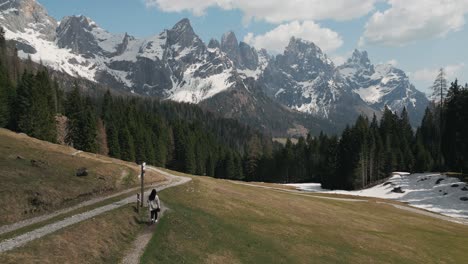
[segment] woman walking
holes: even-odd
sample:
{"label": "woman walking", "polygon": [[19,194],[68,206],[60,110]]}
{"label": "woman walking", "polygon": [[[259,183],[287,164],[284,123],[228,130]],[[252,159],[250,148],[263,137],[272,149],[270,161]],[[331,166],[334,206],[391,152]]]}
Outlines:
{"label": "woman walking", "polygon": [[157,223],[158,221],[158,213],[160,210],[160,202],[156,189],[153,189],[150,194],[148,200],[148,206],[150,211],[150,215],[151,223]]}

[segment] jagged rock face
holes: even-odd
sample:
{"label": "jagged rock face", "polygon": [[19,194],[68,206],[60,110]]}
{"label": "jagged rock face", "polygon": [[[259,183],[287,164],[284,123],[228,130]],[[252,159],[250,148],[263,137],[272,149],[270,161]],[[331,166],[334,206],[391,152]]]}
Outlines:
{"label": "jagged rock face", "polygon": [[4,27],[11,31],[25,32],[29,30],[39,33],[41,38],[51,41],[55,39],[55,30],[57,26],[57,22],[52,18],[48,16],[46,10],[34,0],[0,0],[0,24]]}
{"label": "jagged rock face", "polygon": [[227,54],[227,55],[233,62],[236,67],[240,68],[241,62],[240,51],[238,41],[234,33],[235,32],[229,31],[222,36],[221,41],[221,50]]}
{"label": "jagged rock face", "polygon": [[353,119],[360,113],[364,113],[370,115],[374,113],[373,109],[369,108],[359,97],[348,92],[348,87],[346,82],[336,70],[333,64],[320,49],[312,43],[298,39],[292,38],[284,53],[276,57],[265,70],[260,80],[264,85],[267,94],[271,97],[293,109],[322,117],[334,119]]}
{"label": "jagged rock face", "polygon": [[239,45],[239,49],[240,57],[242,64],[242,66],[250,70],[254,70],[258,68],[259,66],[259,57],[257,52],[255,49],[244,42],[240,42]]}
{"label": "jagged rock face", "polygon": [[90,20],[83,16],[78,17],[72,16],[74,17],[65,17],[61,22],[57,30],[57,43],[60,48],[71,49],[74,53],[78,54],[82,54],[89,58],[93,58],[97,55],[102,55],[103,50],[99,46],[95,37],[91,32],[95,26]]}
{"label": "jagged rock face", "polygon": [[360,96],[368,104],[378,110],[382,110],[387,106],[393,111],[401,112],[406,106],[411,120],[414,125],[419,124],[424,114],[425,109],[429,103],[426,96],[415,88],[410,82],[408,76],[401,70],[389,64],[384,64],[374,65],[370,62],[367,52],[362,52],[355,50],[352,56],[345,64],[341,65],[338,69],[343,77],[348,81],[352,91]]}
{"label": "jagged rock face", "polygon": [[[242,42],[239,43],[234,32],[230,31],[223,35],[221,39],[220,48],[234,64],[235,67],[240,70],[248,69],[249,70],[256,70],[259,66],[259,57],[257,51],[246,43]],[[215,42],[211,43],[213,47],[218,44]]]}
{"label": "jagged rock face", "polygon": [[220,45],[219,41],[215,39],[211,39],[208,45],[208,48],[211,49],[220,49]]}

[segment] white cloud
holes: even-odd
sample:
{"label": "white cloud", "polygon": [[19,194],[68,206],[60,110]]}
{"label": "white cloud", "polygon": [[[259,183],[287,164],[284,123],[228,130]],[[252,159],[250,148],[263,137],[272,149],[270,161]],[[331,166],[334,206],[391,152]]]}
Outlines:
{"label": "white cloud", "polygon": [[[414,82],[417,88],[429,95],[432,93],[431,87],[439,72],[440,68],[424,68],[408,74],[412,82]],[[447,65],[443,67],[446,74],[446,78],[449,83],[453,81],[458,78],[460,84],[462,84],[467,80],[459,78],[463,77],[463,72],[465,69],[465,65],[466,64],[462,63]]]}
{"label": "white cloud", "polygon": [[280,23],[298,20],[321,20],[326,19],[343,20],[347,20],[363,16],[374,10],[374,5],[377,0],[329,0],[325,1],[321,0],[290,0],[288,1],[280,0],[188,0],[144,0],[147,6],[154,6],[163,11],[170,12],[175,12],[188,11],[198,16],[203,15],[208,8],[213,7],[217,7],[226,10],[231,10],[235,9],[243,11],[244,17],[244,21],[250,21],[251,19],[262,20],[272,23]]}
{"label": "white cloud", "polygon": [[323,28],[318,24],[317,24],[312,21],[306,21],[302,22],[295,21],[281,25],[262,35],[255,35],[252,33],[248,33],[245,37],[243,41],[259,49],[264,48],[274,53],[282,53],[289,42],[291,37],[301,38],[302,39],[313,42],[323,50],[326,52],[328,51],[332,51],[340,47],[344,43],[341,37],[338,33],[327,28]]}
{"label": "white cloud", "polygon": [[360,45],[367,43],[372,43],[401,46],[421,39],[426,39],[436,37],[445,37],[448,33],[461,30],[465,23],[465,14],[468,13],[468,0],[387,0],[390,7],[383,12],[379,11],[375,12],[366,24],[363,38],[360,41]]}
{"label": "white cloud", "polygon": [[388,61],[387,60],[387,64],[389,64],[393,66],[394,67],[396,67],[398,65],[398,61],[396,59],[392,59]]}
{"label": "white cloud", "polygon": [[346,62],[347,58],[343,56],[337,55],[331,55],[330,58],[336,66],[338,66],[342,65]]}
{"label": "white cloud", "polygon": [[[440,68],[425,68],[417,71],[411,74],[411,78],[417,81],[432,82],[434,81],[437,76],[439,72]],[[460,63],[456,64],[448,65],[444,67],[443,67],[446,74],[446,79],[451,82],[452,81],[456,78],[459,78],[462,73],[462,71],[465,67],[465,63]]]}

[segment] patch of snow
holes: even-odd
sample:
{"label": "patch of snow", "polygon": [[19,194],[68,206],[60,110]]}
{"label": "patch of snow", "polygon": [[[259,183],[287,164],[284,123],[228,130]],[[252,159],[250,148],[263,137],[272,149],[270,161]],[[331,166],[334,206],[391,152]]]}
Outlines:
{"label": "patch of snow", "polygon": [[133,82],[129,80],[129,76],[128,78],[129,73],[124,71],[112,70],[114,69],[107,68],[106,71],[110,74],[117,80],[124,84],[127,87],[133,87]]}
{"label": "patch of snow", "polygon": [[276,97],[280,94],[285,92],[285,89],[282,88],[280,89],[276,92],[275,97]]}
{"label": "patch of snow", "polygon": [[[468,188],[468,185],[457,178],[447,176],[435,173],[416,174],[412,174],[400,172],[395,172],[393,176],[386,182],[370,188],[358,191],[326,190],[321,188],[320,184],[315,183],[297,184],[287,184],[300,190],[312,192],[340,194],[368,197],[373,197],[385,199],[389,199],[407,203],[412,206],[452,217],[468,219],[468,201],[463,201],[459,198],[468,197],[468,191],[463,191],[462,188]],[[399,186],[404,193],[391,192]]]}
{"label": "patch of snow", "polygon": [[353,91],[356,93],[361,97],[361,99],[368,103],[374,104],[380,102],[380,101],[384,94],[383,91],[382,87],[379,85],[372,85],[374,86],[370,86],[367,88],[360,88]]}
{"label": "patch of snow", "polygon": [[196,104],[221,92],[229,88],[234,84],[228,80],[232,75],[232,69],[225,69],[222,73],[205,77],[207,78],[194,77],[194,74],[201,64],[193,64],[184,74],[183,80],[179,83],[176,83],[173,79],[173,88],[169,93],[170,95],[168,99],[180,102],[186,102]]}
{"label": "patch of snow", "polygon": [[144,52],[140,54],[137,56],[147,58],[153,60],[157,58],[160,60],[162,60],[165,49],[164,48],[166,44],[167,36],[166,37],[166,32],[163,32],[163,33],[157,36],[144,40],[142,44],[140,50]]}
{"label": "patch of snow", "polygon": [[[28,43],[35,48],[37,52],[34,54],[27,54],[23,52],[19,52],[18,54],[22,59],[26,59],[30,56],[33,61],[40,62],[56,70],[61,71],[73,76],[80,76],[93,81],[96,73],[96,67],[86,59],[79,55],[72,53],[71,50],[58,48],[55,43],[44,39],[39,32],[31,28],[26,28],[24,32],[13,32],[7,29],[5,31],[5,35],[6,39],[10,39]],[[76,63],[70,63],[70,61],[76,61]]]}
{"label": "patch of snow", "polygon": [[97,41],[99,46],[105,51],[111,53],[115,52],[118,45],[122,43],[124,36],[123,34],[114,35],[101,28],[96,26],[97,25],[93,22],[92,22],[94,26],[93,30],[91,32],[94,36]]}
{"label": "patch of snow", "polygon": [[15,12],[18,12],[18,9],[16,8],[11,8],[7,9],[0,12],[4,14]]}

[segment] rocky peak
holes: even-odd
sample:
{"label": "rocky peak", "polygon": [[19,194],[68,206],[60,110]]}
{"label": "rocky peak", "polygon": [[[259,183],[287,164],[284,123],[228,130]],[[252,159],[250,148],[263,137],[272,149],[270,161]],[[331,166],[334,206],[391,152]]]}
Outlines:
{"label": "rocky peak", "polygon": [[315,56],[317,54],[323,54],[320,48],[319,48],[312,42],[307,41],[299,38],[292,37],[287,47],[286,48],[285,53],[291,53],[309,55]]}
{"label": "rocky peak", "polygon": [[294,76],[298,80],[306,80],[315,79],[318,74],[332,74],[336,71],[333,62],[322,52],[322,50],[313,43],[308,41],[292,37],[283,54],[278,55],[276,58],[276,62],[279,67],[285,69],[283,70]]}
{"label": "rocky peak", "polygon": [[220,44],[218,40],[214,39],[211,39],[208,45],[208,48],[213,49],[215,49],[220,48]]}
{"label": "rocky peak", "polygon": [[65,30],[67,26],[78,26],[82,28],[86,29],[90,31],[94,28],[97,27],[96,23],[89,18],[86,17],[82,15],[78,15],[80,16],[67,16],[65,17],[61,20],[59,28],[58,27],[57,31]]}
{"label": "rocky peak", "polygon": [[226,53],[228,57],[232,60],[234,64],[237,68],[241,68],[241,64],[242,58],[241,60],[240,53],[239,44],[235,34],[232,30],[222,35],[221,42],[221,50]]}
{"label": "rocky peak", "polygon": [[176,23],[171,30],[171,31],[176,32],[180,34],[194,34],[194,31],[188,18],[183,18],[183,19]]}
{"label": "rocky peak", "polygon": [[194,47],[200,51],[205,49],[205,46],[201,39],[196,35],[190,23],[189,19],[185,18],[175,24],[173,28],[167,31],[167,37],[169,45],[173,45],[178,47],[178,52],[186,48],[190,48]]}
{"label": "rocky peak", "polygon": [[116,55],[120,55],[124,53],[127,48],[130,41],[134,39],[135,38],[131,36],[126,33],[125,33],[123,38],[122,43],[119,44],[116,48],[115,56]]}
{"label": "rocky peak", "polygon": [[94,36],[91,32],[93,28],[97,27],[95,23],[91,20],[83,16],[69,16],[63,18],[57,30],[57,43],[60,48],[65,48],[70,49],[76,54],[81,54],[87,57],[94,57],[102,52],[102,50],[99,46]]}
{"label": "rocky peak", "polygon": [[366,51],[362,51],[362,52],[356,49],[355,49],[351,57],[347,60],[346,64],[349,65],[360,66],[358,67],[365,68],[370,68],[372,64],[371,63],[368,57],[368,53]]}
{"label": "rocky peak", "polygon": [[228,49],[233,49],[238,47],[238,41],[234,32],[232,31],[231,31],[224,33],[221,39],[221,46],[223,50]]}
{"label": "rocky peak", "polygon": [[257,69],[259,62],[258,54],[256,50],[245,42],[240,42],[239,45],[240,59],[241,57],[242,66],[251,70],[253,70]]}

